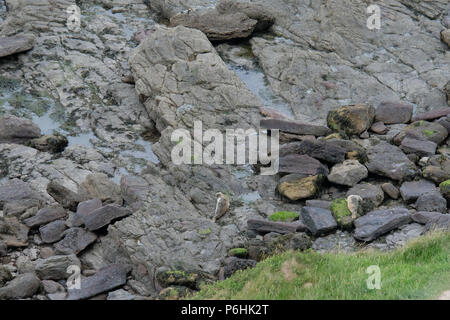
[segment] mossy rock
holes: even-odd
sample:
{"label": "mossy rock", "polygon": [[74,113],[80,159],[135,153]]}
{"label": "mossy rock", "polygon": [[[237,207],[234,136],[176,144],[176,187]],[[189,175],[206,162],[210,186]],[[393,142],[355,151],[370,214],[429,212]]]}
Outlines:
{"label": "mossy rock", "polygon": [[245,248],[233,248],[228,251],[228,256],[234,256],[240,258],[247,258],[248,254],[248,250]]}
{"label": "mossy rock", "polygon": [[348,208],[347,200],[343,198],[338,198],[333,201],[330,206],[330,209],[335,219],[340,227],[347,230],[352,228],[353,224],[353,220],[351,211]]}
{"label": "mossy rock", "polygon": [[295,220],[298,220],[299,216],[299,213],[287,211],[280,211],[273,214],[269,217],[269,220],[276,222],[280,221],[283,222],[291,222]]}
{"label": "mossy rock", "polygon": [[277,187],[278,192],[289,200],[294,201],[311,198],[315,196],[319,193],[321,184],[323,179],[322,175],[311,176],[305,177],[301,175],[295,174],[289,174],[281,179]]}
{"label": "mossy rock", "polygon": [[411,123],[411,124],[406,127],[398,134],[394,138],[394,144],[400,145],[403,139],[408,135],[415,137],[420,140],[420,139],[424,139],[428,141],[431,141],[439,145],[446,139],[448,135],[448,131],[443,126],[436,122],[430,122],[422,120]]}
{"label": "mossy rock", "polygon": [[211,276],[203,272],[195,272],[179,270],[169,270],[167,271],[159,272],[156,277],[158,282],[161,286],[165,288],[173,286],[182,286],[190,288],[194,290],[198,290],[200,286],[203,282],[209,282],[213,280]]}
{"label": "mossy rock", "polygon": [[161,290],[158,296],[158,300],[178,300],[183,298],[188,295],[193,293],[194,291],[191,289],[187,287],[181,286],[170,286],[172,287],[163,288],[165,289]]}
{"label": "mossy rock", "polygon": [[362,104],[357,104],[355,105],[350,105],[338,108],[329,112],[327,117],[327,121],[328,127],[336,131],[345,136],[359,135],[370,128],[374,119],[375,115],[375,109],[371,106],[366,106]]}
{"label": "mossy rock", "polygon": [[444,196],[446,199],[450,199],[450,179],[439,184],[439,187],[441,192]]}

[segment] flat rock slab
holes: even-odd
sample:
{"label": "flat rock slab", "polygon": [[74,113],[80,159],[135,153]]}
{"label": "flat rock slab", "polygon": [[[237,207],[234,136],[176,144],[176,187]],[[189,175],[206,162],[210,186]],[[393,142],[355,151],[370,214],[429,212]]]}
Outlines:
{"label": "flat rock slab", "polygon": [[424,113],[414,116],[412,120],[414,121],[425,120],[432,120],[447,116],[448,115],[450,114],[450,109],[448,106],[447,108],[437,109]]}
{"label": "flat rock slab", "polygon": [[412,202],[417,200],[419,196],[420,196],[425,193],[436,192],[437,190],[436,186],[432,182],[425,180],[421,180],[419,181],[415,181],[405,182],[401,185],[400,189],[400,193],[402,197],[405,202]]}
{"label": "flat rock slab", "polygon": [[301,216],[308,230],[315,236],[319,236],[324,235],[333,231],[337,229],[337,223],[332,214],[330,210],[325,209],[321,208],[309,207],[303,207],[301,210]]}
{"label": "flat rock slab", "polygon": [[303,155],[307,155],[313,158],[334,164],[342,162],[345,160],[346,151],[342,148],[331,143],[314,140],[305,140],[300,142],[294,142],[282,145],[280,148],[280,157],[282,157],[291,154]]}
{"label": "flat rock slab", "polygon": [[101,269],[93,276],[81,279],[81,289],[69,289],[68,292],[67,300],[77,300],[86,299],[97,295],[101,293],[109,291],[125,284],[127,280],[127,270],[122,266],[117,264],[113,264],[108,266]]}
{"label": "flat rock slab", "polygon": [[114,220],[120,218],[130,215],[132,212],[131,210],[118,206],[119,205],[110,204],[90,212],[90,214],[82,216],[82,218],[87,229],[91,231],[97,230],[109,224]]}
{"label": "flat rock slab", "polygon": [[407,156],[403,153],[401,149],[386,142],[380,142],[374,146],[368,148],[367,151],[368,162],[365,164],[369,172],[390,178],[394,180],[402,181],[403,180],[413,178],[417,173],[417,168],[413,162],[409,160]]}
{"label": "flat rock slab", "polygon": [[292,233],[305,231],[307,229],[300,221],[287,223],[288,222],[275,222],[263,220],[249,219],[247,222],[248,229],[257,231],[259,233],[266,234],[264,233],[274,232],[282,234]]}
{"label": "flat rock slab", "polygon": [[76,214],[77,218],[82,219],[82,217],[87,215],[91,213],[93,211],[102,207],[102,201],[99,199],[93,199],[85,201],[79,203],[77,207]]}
{"label": "flat rock slab", "polygon": [[423,157],[434,155],[436,153],[437,145],[437,144],[431,141],[421,140],[416,139],[408,137],[405,137],[402,141],[400,147],[404,152],[408,154],[411,153],[417,154],[418,156]]}
{"label": "flat rock slab", "polygon": [[329,171],[328,168],[319,161],[307,155],[300,155],[290,154],[279,159],[279,173],[292,173],[301,174],[306,176],[323,175],[327,175]]}
{"label": "flat rock slab", "polygon": [[342,163],[337,164],[333,166],[330,173],[327,177],[329,181],[340,185],[353,186],[368,176],[368,171],[366,167],[356,160],[347,160]]}
{"label": "flat rock slab", "polygon": [[283,132],[291,133],[295,134],[304,135],[325,136],[330,134],[333,132],[328,127],[299,122],[294,120],[274,119],[262,119],[260,122],[260,127],[266,129],[278,129]]}
{"label": "flat rock slab", "polygon": [[38,290],[40,286],[40,280],[32,273],[22,274],[17,276],[14,280],[10,281],[5,287],[0,288],[0,300],[11,299],[21,299],[30,297],[34,295]]}
{"label": "flat rock slab", "polygon": [[56,253],[61,254],[69,255],[70,254],[77,254],[84,250],[88,246],[96,241],[97,237],[94,233],[87,231],[81,228],[72,228],[64,231],[64,239],[60,241],[54,245]]}
{"label": "flat rock slab", "polygon": [[411,222],[411,214],[407,209],[403,208],[391,208],[393,209],[379,210],[372,211],[354,221],[355,229],[354,235],[355,239],[368,242],[373,240],[386,233],[410,222]]}
{"label": "flat rock slab", "polygon": [[40,226],[65,217],[66,216],[66,212],[63,207],[59,206],[53,206],[51,207],[47,207],[42,209],[38,211],[36,215],[32,217],[25,220],[24,219],[24,223],[29,227],[32,228]]}
{"label": "flat rock slab", "polygon": [[29,50],[33,48],[35,40],[34,36],[30,35],[16,35],[18,36],[4,37],[0,37],[0,58],[17,53],[24,52]]}
{"label": "flat rock slab", "polygon": [[426,225],[425,231],[439,229],[446,230],[450,230],[450,214],[443,214],[439,212],[422,212],[420,211],[412,214],[412,219],[416,222]]}
{"label": "flat rock slab", "polygon": [[63,220],[57,220],[50,223],[40,227],[39,230],[41,238],[44,243],[53,243],[59,240],[64,236],[64,232],[66,228],[66,222]]}
{"label": "flat rock slab", "polygon": [[30,120],[21,118],[14,116],[9,115],[7,116],[0,117],[0,143],[21,143],[31,139],[38,138],[40,135],[40,128],[34,123]]}
{"label": "flat rock slab", "polygon": [[376,121],[380,121],[386,124],[399,124],[408,123],[411,119],[413,112],[413,106],[409,104],[406,104],[398,102],[382,102],[376,109],[375,117]]}

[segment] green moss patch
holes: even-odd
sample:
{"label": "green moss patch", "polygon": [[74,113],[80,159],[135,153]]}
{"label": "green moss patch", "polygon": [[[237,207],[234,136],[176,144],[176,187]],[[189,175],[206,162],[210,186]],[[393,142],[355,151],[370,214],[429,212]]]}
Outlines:
{"label": "green moss patch", "polygon": [[299,214],[295,212],[285,211],[280,211],[273,214],[269,217],[270,220],[276,222],[280,221],[285,222],[293,221],[298,219],[299,218]]}
{"label": "green moss patch", "polygon": [[248,255],[248,250],[244,248],[234,248],[230,250],[229,249],[228,254],[229,256],[233,256],[241,258],[246,258]]}

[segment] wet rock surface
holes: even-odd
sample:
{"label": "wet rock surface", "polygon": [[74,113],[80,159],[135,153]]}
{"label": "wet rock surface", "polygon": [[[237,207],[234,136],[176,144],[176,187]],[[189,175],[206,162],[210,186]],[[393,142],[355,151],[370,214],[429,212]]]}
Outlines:
{"label": "wet rock surface", "polygon": [[[174,291],[177,297],[198,289],[198,282],[216,280],[240,268],[285,250],[354,251],[369,248],[390,251],[435,228],[448,228],[447,203],[450,193],[447,182],[450,177],[448,107],[450,66],[447,55],[448,1],[383,1],[384,24],[377,33],[366,28],[366,3],[362,1],[250,1],[170,0],[140,1],[42,1],[22,0],[0,10],[0,42],[29,33],[35,44],[25,41],[0,49],[12,55],[0,58],[0,252],[11,275],[0,276],[0,297],[7,299],[89,299],[100,295],[104,299],[169,298]],[[270,176],[258,175],[262,166],[199,165],[175,164],[170,156],[175,143],[170,139],[175,129],[193,130],[194,122],[202,120],[203,129],[280,129],[280,173]],[[358,218],[359,203],[348,202],[340,210],[358,213],[346,223],[336,223],[342,216],[330,211],[330,204],[337,199],[348,200],[347,195],[361,196],[364,215]],[[82,268],[82,290],[75,291],[56,285],[68,278],[67,268],[71,265]],[[213,223],[217,191],[230,196],[230,209],[217,223]],[[66,7],[79,3],[81,26],[79,31],[67,30]],[[273,222],[269,217],[277,211],[301,214],[297,222]],[[160,287],[157,280],[161,267],[182,275]],[[228,257],[233,247],[248,250],[244,257]],[[243,39],[212,44],[210,40]],[[168,21],[193,27],[167,26]],[[185,274],[198,275],[193,282]],[[58,205],[63,209],[48,211]]]}

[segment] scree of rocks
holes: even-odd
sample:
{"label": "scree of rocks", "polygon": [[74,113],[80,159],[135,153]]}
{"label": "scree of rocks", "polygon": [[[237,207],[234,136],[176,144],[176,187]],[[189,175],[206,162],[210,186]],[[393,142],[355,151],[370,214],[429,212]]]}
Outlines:
{"label": "scree of rocks", "polygon": [[[64,0],[0,0],[0,299],[76,300],[85,299],[131,300],[154,299],[179,299],[200,289],[201,284],[226,279],[238,270],[254,267],[259,261],[286,250],[355,251],[368,249],[392,250],[430,231],[450,228],[448,205],[450,194],[450,151],[448,135],[450,128],[450,5],[447,0],[416,1],[388,0],[380,4],[384,19],[381,30],[374,31],[367,29],[366,1],[342,0],[333,1],[207,0],[108,0],[86,1]],[[277,175],[260,175],[261,165],[176,165],[171,158],[171,133],[176,129],[192,130],[195,121],[202,121],[204,129],[255,129],[280,130],[280,166]],[[69,29],[67,7],[79,4],[80,29]],[[216,214],[217,198],[222,200],[224,211]],[[80,279],[78,287],[73,285],[73,276]]]}

